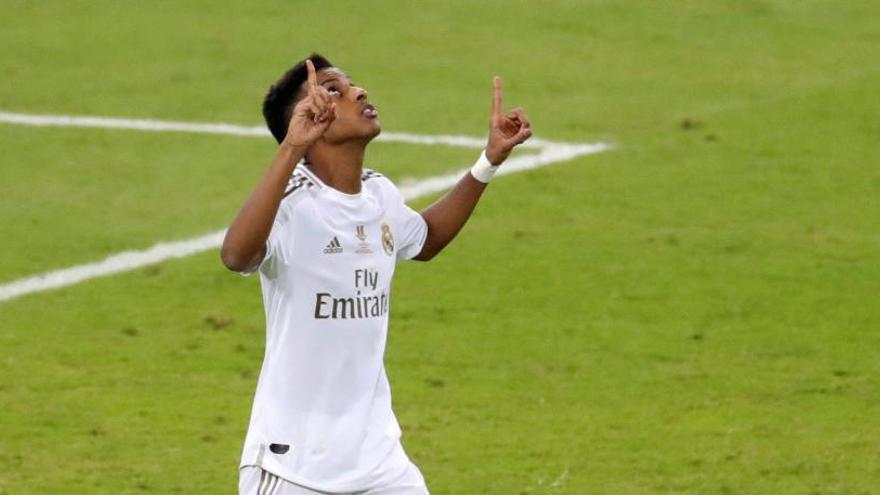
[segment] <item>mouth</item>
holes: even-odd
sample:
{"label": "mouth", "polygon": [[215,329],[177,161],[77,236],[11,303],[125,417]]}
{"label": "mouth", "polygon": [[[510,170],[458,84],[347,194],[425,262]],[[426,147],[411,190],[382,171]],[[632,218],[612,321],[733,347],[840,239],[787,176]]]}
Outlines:
{"label": "mouth", "polygon": [[366,103],[361,113],[367,118],[374,119],[378,117],[378,111],[372,104]]}

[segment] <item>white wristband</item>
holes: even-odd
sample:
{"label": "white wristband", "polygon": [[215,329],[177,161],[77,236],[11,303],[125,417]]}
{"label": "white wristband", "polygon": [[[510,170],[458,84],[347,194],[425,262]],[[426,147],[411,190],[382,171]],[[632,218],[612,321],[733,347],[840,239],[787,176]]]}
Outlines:
{"label": "white wristband", "polygon": [[493,166],[489,161],[484,150],[477,161],[472,167],[470,171],[471,175],[477,180],[484,183],[489,183],[499,167],[500,166]]}

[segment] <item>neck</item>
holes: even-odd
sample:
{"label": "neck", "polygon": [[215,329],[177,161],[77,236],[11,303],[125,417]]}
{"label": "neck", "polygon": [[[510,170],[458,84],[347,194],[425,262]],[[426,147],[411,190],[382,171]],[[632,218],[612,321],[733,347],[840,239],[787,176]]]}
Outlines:
{"label": "neck", "polygon": [[361,189],[361,178],[363,171],[363,161],[367,143],[351,141],[332,145],[327,145],[323,143],[316,143],[309,150],[307,156],[307,162],[315,174],[327,185],[332,188],[347,194],[358,194]]}

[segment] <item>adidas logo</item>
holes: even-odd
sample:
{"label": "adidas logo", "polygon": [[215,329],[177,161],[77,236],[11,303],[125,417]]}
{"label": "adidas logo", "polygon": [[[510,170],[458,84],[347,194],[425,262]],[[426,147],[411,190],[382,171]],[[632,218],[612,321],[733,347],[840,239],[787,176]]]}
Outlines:
{"label": "adidas logo", "polygon": [[342,253],[343,249],[337,237],[334,237],[322,251],[326,254],[333,254]]}

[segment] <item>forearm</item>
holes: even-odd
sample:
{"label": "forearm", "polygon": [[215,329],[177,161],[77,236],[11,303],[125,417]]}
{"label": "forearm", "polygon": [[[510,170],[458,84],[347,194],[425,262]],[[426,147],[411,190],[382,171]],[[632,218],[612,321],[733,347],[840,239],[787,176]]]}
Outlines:
{"label": "forearm", "polygon": [[240,271],[248,268],[265,255],[265,243],[269,236],[280,203],[292,172],[305,153],[305,147],[288,145],[285,141],[279,148],[269,168],[235,217],[227,231],[221,251],[221,258],[225,266],[231,270]]}
{"label": "forearm", "polygon": [[476,206],[483,192],[488,184],[478,181],[468,172],[459,181],[453,189],[448,192],[436,202],[420,213],[428,225],[428,232],[425,244],[421,252],[414,259],[422,261],[430,260],[451,242],[466,223]]}
{"label": "forearm", "polygon": [[455,187],[438,201],[421,213],[428,226],[428,233],[423,249],[414,259],[426,261],[432,258],[451,242],[467,221],[496,169],[505,161],[514,147],[522,143],[532,135],[531,124],[523,109],[517,108],[505,114],[501,110],[502,105],[501,80],[496,76],[493,81],[493,91],[492,112],[488,142],[485,152],[470,171],[459,181]]}

